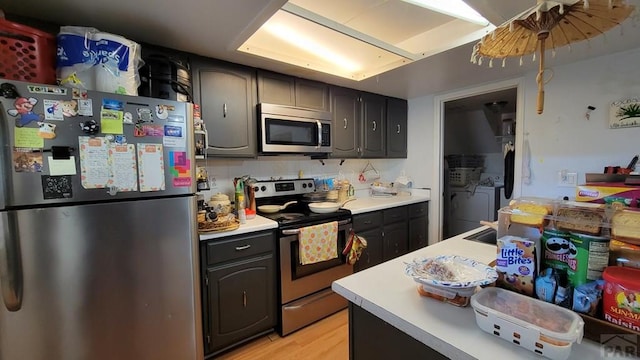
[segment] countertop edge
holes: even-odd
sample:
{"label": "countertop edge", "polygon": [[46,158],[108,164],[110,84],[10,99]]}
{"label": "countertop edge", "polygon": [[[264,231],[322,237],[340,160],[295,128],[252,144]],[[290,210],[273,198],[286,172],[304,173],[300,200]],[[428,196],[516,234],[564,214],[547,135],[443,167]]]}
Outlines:
{"label": "countertop edge", "polygon": [[[347,300],[378,317],[408,335],[446,356],[453,359],[465,359],[516,358],[537,359],[539,356],[525,349],[520,348],[482,331],[476,324],[473,307],[458,308],[454,306],[419,296],[415,290],[415,285],[403,272],[404,264],[414,258],[449,253],[459,253],[472,258],[474,253],[478,260],[488,263],[489,259],[494,256],[496,246],[463,239],[462,237],[487,227],[482,225],[479,228],[404,255],[333,282],[332,289]],[[570,359],[596,359],[599,354],[599,345],[584,338],[581,344],[574,344]],[[386,289],[382,294],[380,288]]]}

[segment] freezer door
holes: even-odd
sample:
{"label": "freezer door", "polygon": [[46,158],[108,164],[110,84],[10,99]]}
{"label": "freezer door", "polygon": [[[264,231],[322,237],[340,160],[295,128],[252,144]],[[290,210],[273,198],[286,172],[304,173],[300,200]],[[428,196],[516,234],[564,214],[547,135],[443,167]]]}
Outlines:
{"label": "freezer door", "polygon": [[[0,97],[0,164],[3,178],[0,190],[8,208],[45,204],[71,203],[117,199],[145,198],[196,193],[193,136],[192,104],[166,100],[110,94],[90,91],[77,100],[70,89],[48,85],[39,86],[21,82],[5,82],[14,86],[20,97],[13,99]],[[94,121],[97,127],[93,134],[85,124]],[[23,107],[30,103],[28,113]]]}
{"label": "freezer door", "polygon": [[188,197],[24,210],[13,212],[17,225],[15,237],[19,242],[23,291],[20,308],[13,312],[0,302],[0,359],[5,360],[103,360],[124,359],[173,360],[177,359],[194,360],[203,358],[199,284],[197,266],[196,199]]}

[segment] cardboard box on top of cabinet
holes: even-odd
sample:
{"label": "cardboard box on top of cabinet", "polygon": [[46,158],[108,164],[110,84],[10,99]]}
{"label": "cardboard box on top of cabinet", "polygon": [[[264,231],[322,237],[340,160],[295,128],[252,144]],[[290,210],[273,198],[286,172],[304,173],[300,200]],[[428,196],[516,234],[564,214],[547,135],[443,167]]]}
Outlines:
{"label": "cardboard box on top of cabinet", "polygon": [[630,186],[623,183],[588,183],[586,184],[578,185],[576,188],[576,201],[606,204],[631,207],[640,207],[640,187],[636,186]]}

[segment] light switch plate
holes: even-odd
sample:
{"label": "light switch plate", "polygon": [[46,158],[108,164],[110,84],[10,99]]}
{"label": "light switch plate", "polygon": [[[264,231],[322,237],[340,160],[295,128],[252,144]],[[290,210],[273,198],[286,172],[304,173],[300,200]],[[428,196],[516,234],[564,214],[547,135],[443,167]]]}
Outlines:
{"label": "light switch plate", "polygon": [[577,173],[575,172],[559,171],[558,173],[557,186],[562,187],[573,187],[577,186]]}

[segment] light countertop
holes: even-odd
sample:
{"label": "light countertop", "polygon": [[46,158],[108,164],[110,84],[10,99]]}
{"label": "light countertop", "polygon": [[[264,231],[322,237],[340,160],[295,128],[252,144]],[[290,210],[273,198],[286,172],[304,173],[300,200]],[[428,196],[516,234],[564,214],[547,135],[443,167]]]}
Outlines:
{"label": "light countertop", "polygon": [[245,224],[241,224],[239,228],[235,230],[222,232],[203,234],[199,235],[201,241],[215,239],[230,236],[243,234],[255,232],[265,230],[274,229],[278,227],[278,223],[270,219],[257,215],[254,219],[247,220]]}
{"label": "light countertop", "polygon": [[[417,283],[404,273],[405,263],[420,257],[428,257],[444,254],[456,254],[488,263],[496,258],[496,246],[467,240],[462,238],[487,227],[482,227],[402,256],[333,282],[332,289],[356,305],[371,313],[433,349],[452,359],[542,359],[537,354],[516,346],[483,331],[476,324],[473,307],[461,308],[432,299],[420,296],[417,292]],[[587,339],[583,339],[581,344],[574,344],[569,359],[601,359],[600,345]]]}
{"label": "light countertop", "polygon": [[411,195],[401,195],[386,197],[372,197],[367,195],[363,196],[358,196],[356,199],[345,204],[343,208],[350,210],[353,215],[357,214],[380,210],[393,207],[413,204],[430,200],[430,190],[416,189],[411,189]]}
{"label": "light countertop", "polygon": [[[351,201],[345,204],[344,208],[350,210],[353,214],[357,214],[380,210],[388,208],[422,202],[430,200],[430,190],[412,189],[412,195],[395,196],[384,198],[376,198],[366,195],[362,195]],[[221,232],[205,234],[200,235],[200,241],[215,239],[230,236],[277,228],[278,226],[277,222],[262,216],[258,215],[253,219],[248,220],[237,229],[232,231]]]}

